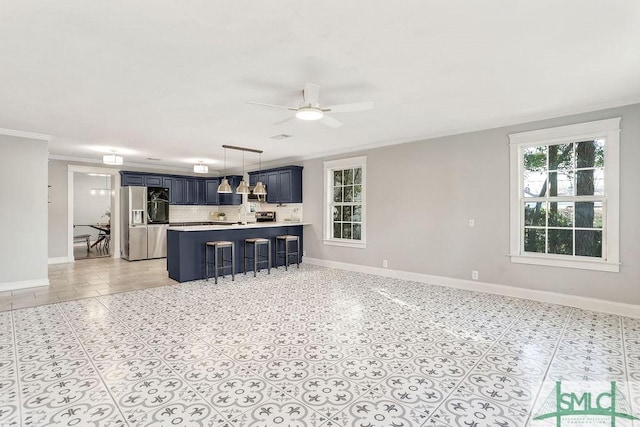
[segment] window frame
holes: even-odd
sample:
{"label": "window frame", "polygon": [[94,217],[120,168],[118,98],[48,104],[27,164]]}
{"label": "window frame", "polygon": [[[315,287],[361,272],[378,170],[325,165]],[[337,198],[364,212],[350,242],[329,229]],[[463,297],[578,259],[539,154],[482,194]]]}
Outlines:
{"label": "window frame", "polygon": [[[619,272],[619,173],[620,117],[518,133],[509,134],[510,156],[510,256],[511,262],[516,263],[612,272]],[[606,207],[602,228],[602,258],[594,258],[582,256],[524,252],[524,214],[523,203],[530,199],[524,197],[524,161],[523,150],[527,147],[578,142],[592,139],[605,139],[604,188],[603,203]],[[567,198],[575,202],[574,195]],[[558,202],[563,201],[564,197],[558,197]]]}
{"label": "window frame", "polygon": [[[367,185],[366,181],[367,177],[366,170],[366,156],[358,156],[349,158],[327,161],[324,162],[324,208],[323,235],[323,244],[330,245],[357,248],[366,248],[366,191]],[[362,168],[362,199],[360,204],[362,205],[361,220],[361,239],[359,240],[336,238],[333,237],[333,173],[336,170],[348,169],[351,168]]]}

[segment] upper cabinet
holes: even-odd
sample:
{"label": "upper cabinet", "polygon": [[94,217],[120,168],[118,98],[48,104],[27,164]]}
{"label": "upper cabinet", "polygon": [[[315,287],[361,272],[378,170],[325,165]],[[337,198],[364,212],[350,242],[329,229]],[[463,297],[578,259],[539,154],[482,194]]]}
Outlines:
{"label": "upper cabinet", "polygon": [[144,173],[142,172],[136,172],[120,171],[121,179],[121,186],[136,186],[159,187],[166,187],[164,180],[166,176],[164,175]]}
{"label": "upper cabinet", "polygon": [[[241,205],[243,196],[235,194],[218,194],[217,189],[220,183],[220,178],[203,178],[188,176],[151,174],[138,172],[121,171],[121,186],[135,186],[164,187],[169,189],[170,205]],[[232,188],[236,188],[242,177],[233,175],[228,177],[230,183]]]}
{"label": "upper cabinet", "polygon": [[265,170],[257,172],[249,172],[249,182],[252,187],[259,181],[266,185],[267,194],[266,199],[266,203],[302,203],[302,167],[298,166],[288,166],[284,167]]}
{"label": "upper cabinet", "polygon": [[220,183],[220,178],[206,178],[205,181],[205,205],[219,205],[219,195],[217,192],[218,187]]}

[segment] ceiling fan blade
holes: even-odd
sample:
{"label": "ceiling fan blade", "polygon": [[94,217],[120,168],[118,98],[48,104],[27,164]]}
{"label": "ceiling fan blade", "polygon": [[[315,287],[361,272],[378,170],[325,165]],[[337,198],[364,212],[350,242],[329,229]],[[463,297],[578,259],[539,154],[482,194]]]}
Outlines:
{"label": "ceiling fan blade", "polygon": [[257,102],[251,101],[247,101],[247,103],[255,105],[265,106],[278,108],[285,109],[293,111],[297,111],[297,108],[293,108],[285,106],[270,104]]}
{"label": "ceiling fan blade", "polygon": [[319,85],[311,83],[306,83],[303,93],[304,103],[314,105],[318,104],[319,96]]}
{"label": "ceiling fan blade", "polygon": [[333,128],[337,128],[342,126],[341,122],[325,114],[320,121],[324,124],[328,126]]}
{"label": "ceiling fan blade", "polygon": [[294,115],[283,120],[273,123],[273,125],[279,125],[284,124],[295,119],[296,118]]}
{"label": "ceiling fan blade", "polygon": [[329,107],[326,107],[326,109],[332,112],[351,112],[362,111],[366,110],[373,109],[373,102],[359,102],[357,103],[342,104]]}

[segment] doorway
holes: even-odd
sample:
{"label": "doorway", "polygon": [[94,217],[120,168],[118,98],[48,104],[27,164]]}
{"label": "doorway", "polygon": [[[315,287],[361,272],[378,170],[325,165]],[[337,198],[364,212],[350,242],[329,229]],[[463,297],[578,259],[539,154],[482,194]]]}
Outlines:
{"label": "doorway", "polygon": [[74,175],[74,209],[73,213],[74,225],[73,251],[75,260],[106,257],[110,257],[111,229],[111,174],[90,172],[84,173],[77,171]]}
{"label": "doorway", "polygon": [[109,257],[119,258],[120,252],[118,247],[119,243],[117,232],[118,227],[119,191],[120,180],[119,171],[113,169],[87,166],[68,165],[68,231],[68,256],[75,261]]}

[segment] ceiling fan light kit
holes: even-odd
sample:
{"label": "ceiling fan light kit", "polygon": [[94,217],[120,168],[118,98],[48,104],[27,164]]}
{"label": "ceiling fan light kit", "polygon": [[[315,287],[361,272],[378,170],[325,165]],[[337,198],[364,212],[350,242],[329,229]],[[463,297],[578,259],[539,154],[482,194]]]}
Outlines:
{"label": "ceiling fan light kit", "polygon": [[[368,110],[373,108],[373,102],[362,102],[343,104],[322,108],[319,103],[319,85],[311,83],[307,83],[302,92],[303,102],[297,107],[290,107],[279,105],[250,101],[247,103],[284,109],[295,112],[295,117],[302,120],[311,121],[319,120],[328,127],[336,128],[342,126],[341,122],[330,116],[326,113],[331,113],[354,112]],[[289,121],[289,119],[273,124],[281,124]]]}
{"label": "ceiling fan light kit", "polygon": [[296,113],[296,118],[303,120],[318,120],[323,118],[324,114],[321,110],[313,107],[301,107]]}

